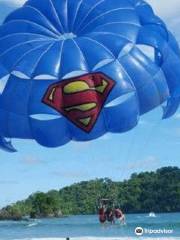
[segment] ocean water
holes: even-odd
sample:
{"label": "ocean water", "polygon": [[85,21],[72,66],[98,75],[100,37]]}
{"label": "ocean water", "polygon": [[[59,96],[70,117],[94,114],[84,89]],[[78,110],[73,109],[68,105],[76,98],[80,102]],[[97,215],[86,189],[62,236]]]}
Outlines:
{"label": "ocean water", "polygon": [[103,240],[107,239],[112,240],[133,240],[137,239],[135,232],[135,227],[142,227],[145,231],[145,229],[154,230],[160,230],[162,231],[167,230],[171,233],[161,234],[149,234],[145,233],[140,239],[150,239],[148,238],[156,239],[160,238],[164,240],[169,239],[175,240],[176,239],[180,239],[180,213],[174,213],[172,214],[157,214],[156,217],[150,217],[146,214],[141,214],[127,215],[126,225],[123,226],[118,223],[114,225],[107,224],[103,226],[99,224],[97,216],[72,216],[64,218],[54,219],[50,219],[32,220],[28,222],[24,221],[17,222],[9,221],[4,221],[0,222],[0,240],[16,240],[14,239],[34,240],[39,239],[44,240],[46,239],[51,240],[55,240],[66,239],[66,237],[70,237],[70,239],[77,240],[95,240],[93,239]]}

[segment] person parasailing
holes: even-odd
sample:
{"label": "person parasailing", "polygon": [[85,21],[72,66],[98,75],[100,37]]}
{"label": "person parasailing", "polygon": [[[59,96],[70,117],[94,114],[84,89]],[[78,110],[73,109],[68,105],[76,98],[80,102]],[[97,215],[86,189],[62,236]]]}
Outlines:
{"label": "person parasailing", "polygon": [[121,224],[123,224],[124,226],[125,222],[125,216],[123,212],[122,211],[119,206],[115,206],[114,214],[116,218],[116,219],[120,220]]}
{"label": "person parasailing", "polygon": [[100,206],[99,211],[99,219],[100,223],[104,224],[106,222],[107,218],[105,213],[106,211],[105,206],[101,205],[103,206]]}

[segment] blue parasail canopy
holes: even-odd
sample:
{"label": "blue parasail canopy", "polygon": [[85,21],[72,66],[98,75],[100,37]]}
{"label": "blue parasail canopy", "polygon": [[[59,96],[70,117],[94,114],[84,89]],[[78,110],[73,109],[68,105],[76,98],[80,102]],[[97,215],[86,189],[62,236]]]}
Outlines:
{"label": "blue parasail canopy", "polygon": [[10,141],[5,140],[9,138],[34,139],[40,144],[47,147],[57,147],[67,143],[71,140],[80,141],[86,141],[95,139],[108,132],[115,133],[122,133],[130,130],[138,124],[140,116],[163,104],[163,118],[171,117],[176,111],[180,102],[180,50],[174,37],[160,18],[155,15],[150,5],[141,0],[29,0],[20,8],[10,14],[6,19],[0,29],[0,145],[4,150],[15,151]]}

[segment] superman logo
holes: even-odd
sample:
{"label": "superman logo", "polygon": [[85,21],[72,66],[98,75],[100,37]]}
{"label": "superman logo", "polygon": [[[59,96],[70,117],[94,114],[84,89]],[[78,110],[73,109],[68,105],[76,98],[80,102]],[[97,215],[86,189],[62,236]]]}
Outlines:
{"label": "superman logo", "polygon": [[109,94],[113,88],[115,84],[115,82],[103,73],[94,73],[85,75],[64,80],[51,85],[49,87],[42,100],[42,102],[51,107],[60,113],[72,122],[78,127],[86,132],[90,132],[95,124],[101,111],[104,104]]}

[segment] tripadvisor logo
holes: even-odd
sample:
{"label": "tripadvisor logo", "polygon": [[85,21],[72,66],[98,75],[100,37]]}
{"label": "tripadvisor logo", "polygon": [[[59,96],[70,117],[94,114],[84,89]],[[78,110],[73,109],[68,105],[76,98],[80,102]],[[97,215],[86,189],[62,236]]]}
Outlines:
{"label": "tripadvisor logo", "polygon": [[135,230],[135,234],[138,236],[142,236],[144,232],[143,228],[139,227],[138,226]]}
{"label": "tripadvisor logo", "polygon": [[141,236],[145,234],[151,234],[149,235],[156,234],[164,234],[162,235],[167,234],[173,234],[173,229],[149,229],[145,228],[143,229],[142,227],[138,227],[135,229],[135,233],[137,236]]}
{"label": "tripadvisor logo", "polygon": [[173,232],[173,229],[146,229],[145,227],[144,232],[146,234],[164,234],[162,235],[167,234],[173,234],[174,230]]}

